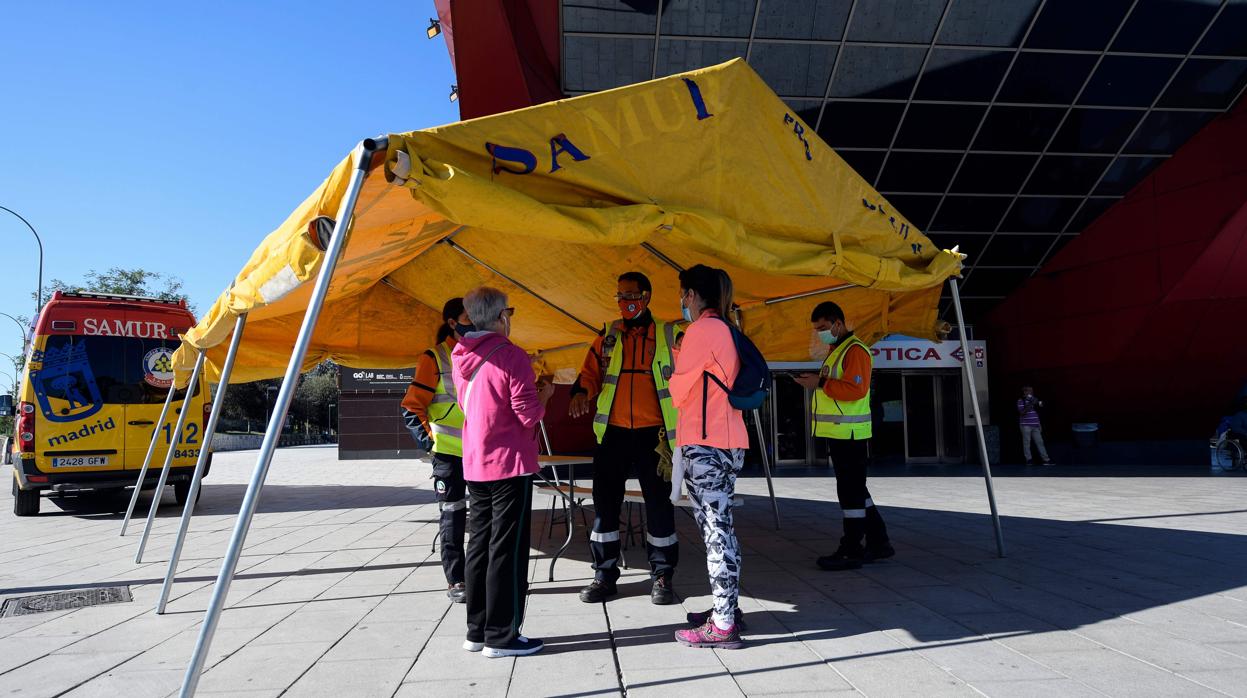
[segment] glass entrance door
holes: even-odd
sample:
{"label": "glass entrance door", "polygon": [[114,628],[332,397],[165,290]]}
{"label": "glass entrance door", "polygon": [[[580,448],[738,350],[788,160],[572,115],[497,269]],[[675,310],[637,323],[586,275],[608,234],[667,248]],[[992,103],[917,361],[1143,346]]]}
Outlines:
{"label": "glass entrance door", "polygon": [[903,372],[902,381],[905,421],[904,427],[906,463],[921,463],[961,462],[964,458],[962,409],[961,402],[961,375],[957,372],[928,371]]}

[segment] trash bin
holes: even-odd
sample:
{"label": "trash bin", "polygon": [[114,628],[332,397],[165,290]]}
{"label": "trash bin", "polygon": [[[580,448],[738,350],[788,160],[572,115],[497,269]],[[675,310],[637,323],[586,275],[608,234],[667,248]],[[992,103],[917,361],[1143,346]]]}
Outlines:
{"label": "trash bin", "polygon": [[1098,444],[1098,423],[1072,423],[1073,439],[1075,446],[1080,448],[1093,447]]}

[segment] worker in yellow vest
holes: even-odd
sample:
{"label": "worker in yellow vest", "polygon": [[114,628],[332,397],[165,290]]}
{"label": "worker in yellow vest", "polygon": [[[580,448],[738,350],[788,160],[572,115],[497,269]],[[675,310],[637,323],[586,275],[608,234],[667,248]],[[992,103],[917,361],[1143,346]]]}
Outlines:
{"label": "worker in yellow vest", "polygon": [[[465,560],[464,545],[467,515],[466,485],[462,460],[462,431],[464,416],[459,406],[452,375],[451,353],[460,337],[474,329],[465,311],[462,298],[453,298],[443,306],[443,324],[438,329],[436,345],[424,352],[418,360],[413,378],[402,403],[403,413],[414,436],[431,436],[434,486],[437,498],[442,504],[439,532],[442,563],[448,585],[447,596],[456,603],[465,603]],[[415,434],[416,429],[423,430],[423,434]]]}
{"label": "worker in yellow vest", "polygon": [[797,382],[814,392],[812,404],[812,435],[825,441],[835,472],[838,497],[843,517],[843,534],[838,549],[831,555],[818,558],[817,565],[824,570],[847,570],[860,568],[863,563],[891,557],[896,553],[889,541],[886,526],[867,488],[867,469],[868,447],[872,432],[870,400],[870,384],[873,361],[869,347],[846,328],[844,313],[836,303],[824,302],[816,307],[811,316],[813,328],[822,342],[831,346],[831,351],[818,374],[807,373],[794,377]]}
{"label": "worker in yellow vest", "polygon": [[658,473],[659,456],[655,449],[663,439],[673,448],[676,435],[676,413],[666,384],[672,373],[676,326],[653,318],[649,310],[652,288],[649,278],[637,271],[619,276],[616,297],[622,317],[592,345],[573,389],[569,412],[572,418],[595,412],[593,427],[599,445],[594,456],[593,498],[595,517],[590,539],[595,580],[579,592],[582,602],[599,604],[617,593],[620,513],[630,473],[638,478],[646,506],[646,539],[652,579],[651,602],[662,606],[676,602],[671,584],[679,553],[669,481]]}

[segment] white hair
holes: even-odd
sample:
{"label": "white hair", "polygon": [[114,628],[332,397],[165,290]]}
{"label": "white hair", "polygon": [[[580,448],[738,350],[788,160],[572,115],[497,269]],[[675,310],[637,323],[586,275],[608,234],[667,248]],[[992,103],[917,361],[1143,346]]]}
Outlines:
{"label": "white hair", "polygon": [[507,295],[496,288],[482,286],[472,290],[465,295],[463,299],[465,310],[475,328],[479,331],[501,331],[503,324],[501,320],[501,314],[507,306]]}

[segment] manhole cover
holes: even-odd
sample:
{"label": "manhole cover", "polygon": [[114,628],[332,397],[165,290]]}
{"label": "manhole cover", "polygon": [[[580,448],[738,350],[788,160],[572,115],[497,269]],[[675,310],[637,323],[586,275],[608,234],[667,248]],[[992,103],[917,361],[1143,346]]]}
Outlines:
{"label": "manhole cover", "polygon": [[0,617],[10,617],[62,610],[68,610],[97,605],[133,601],[129,586],[113,586],[82,589],[7,599],[0,610]]}

